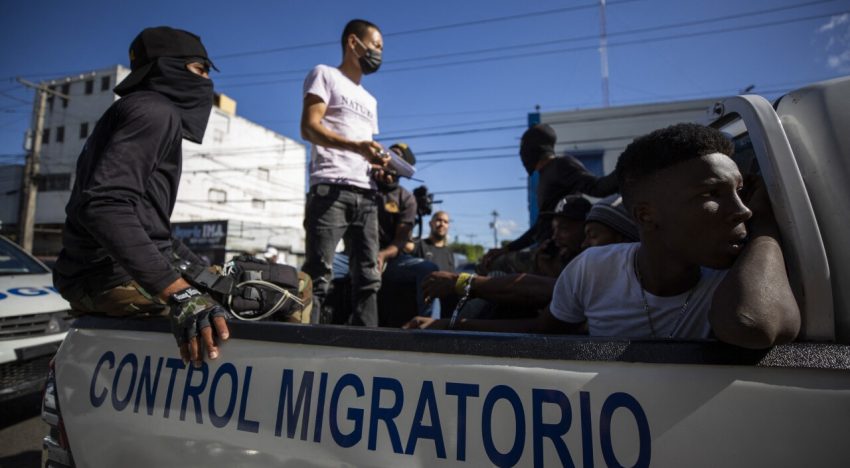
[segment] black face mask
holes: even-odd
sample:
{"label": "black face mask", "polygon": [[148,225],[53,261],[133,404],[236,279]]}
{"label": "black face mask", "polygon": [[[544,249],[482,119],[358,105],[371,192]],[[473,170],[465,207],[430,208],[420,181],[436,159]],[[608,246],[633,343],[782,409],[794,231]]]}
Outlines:
{"label": "black face mask", "polygon": [[358,57],[358,61],[362,72],[365,75],[371,74],[375,72],[380,68],[382,61],[382,55],[381,51],[376,49],[367,47],[357,38],[357,42],[366,50],[365,54]]}
{"label": "black face mask", "polygon": [[157,59],[156,69],[138,88],[158,92],[171,100],[180,110],[183,138],[201,144],[209,119],[214,97],[212,80],[192,73],[186,68],[187,60],[183,58],[162,57]]}

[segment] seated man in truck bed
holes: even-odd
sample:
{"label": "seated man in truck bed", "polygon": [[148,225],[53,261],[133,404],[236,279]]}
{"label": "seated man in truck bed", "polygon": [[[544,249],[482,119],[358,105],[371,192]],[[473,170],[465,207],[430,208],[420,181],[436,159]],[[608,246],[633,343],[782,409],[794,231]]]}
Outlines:
{"label": "seated man in truck bed", "polygon": [[[552,214],[553,234],[551,239],[557,247],[569,251],[569,260],[557,263],[557,271],[550,275],[544,272],[491,275],[470,275],[466,273],[435,272],[428,276],[424,283],[424,292],[428,298],[463,295],[466,281],[470,282],[469,300],[465,304],[459,316],[465,318],[523,318],[530,310],[534,316],[551,302],[557,277],[572,258],[585,248],[624,242],[636,242],[638,238],[636,225],[622,205],[620,196],[615,194],[590,206],[586,199],[576,195],[567,195]],[[569,218],[579,218],[583,221],[578,227],[585,232],[577,236],[572,225],[574,220]],[[453,310],[444,310],[443,318],[451,316]],[[589,212],[581,202],[588,203]],[[498,309],[499,313],[493,314],[493,309]]]}
{"label": "seated man in truck bed", "polygon": [[[651,133],[632,142],[618,160],[617,170],[625,204],[638,224],[641,242],[589,249],[571,262],[559,277],[550,306],[545,313],[535,319],[494,321],[461,320],[453,328],[470,330],[551,333],[576,333],[586,327],[593,336],[706,338],[712,335],[728,343],[751,348],[762,348],[794,340],[800,328],[800,314],[789,285],[777,229],[766,191],[759,183],[749,188],[746,206],[742,200],[743,179],[731,157],[734,147],[718,130],[694,124],[679,124]],[[410,328],[446,328],[450,323],[417,318],[406,326]]]}

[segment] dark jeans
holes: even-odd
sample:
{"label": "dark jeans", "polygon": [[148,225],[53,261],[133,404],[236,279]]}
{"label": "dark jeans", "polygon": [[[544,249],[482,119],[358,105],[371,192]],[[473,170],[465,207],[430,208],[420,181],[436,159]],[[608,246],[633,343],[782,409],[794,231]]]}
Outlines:
{"label": "dark jeans", "polygon": [[[392,289],[399,286],[410,285],[415,286],[416,296],[416,315],[440,318],[441,311],[439,298],[435,298],[429,303],[425,304],[422,286],[422,282],[430,273],[439,271],[439,267],[430,261],[404,253],[388,260],[382,276],[382,288],[388,288]],[[349,258],[344,254],[337,254],[333,261],[333,279],[345,278],[349,269]],[[382,317],[395,312],[393,311],[385,311],[380,311]],[[398,304],[389,304],[394,306]]]}
{"label": "dark jeans", "polygon": [[[417,311],[418,315],[439,318],[440,314],[439,304],[439,300],[435,299],[430,303],[425,304],[422,286],[423,281],[430,273],[439,271],[439,267],[435,264],[429,261],[403,253],[388,261],[383,277],[385,283],[392,284],[401,284],[410,283],[415,284],[416,288]],[[435,312],[434,308],[435,304],[437,308]]]}
{"label": "dark jeans", "polygon": [[319,184],[311,188],[305,216],[306,244],[306,259],[302,269],[312,277],[314,310],[320,312],[332,277],[332,265],[337,244],[343,238],[351,257],[349,272],[352,279],[353,313],[350,321],[351,325],[378,326],[377,295],[381,282],[380,274],[377,269],[378,239],[378,209],[376,201],[377,193],[336,185]]}

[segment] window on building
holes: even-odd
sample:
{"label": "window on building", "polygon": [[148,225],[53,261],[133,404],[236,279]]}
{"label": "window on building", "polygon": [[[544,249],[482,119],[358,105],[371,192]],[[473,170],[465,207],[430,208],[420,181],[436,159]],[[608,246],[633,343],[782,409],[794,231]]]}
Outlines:
{"label": "window on building", "polygon": [[[48,93],[47,100],[48,105],[50,110],[51,110],[52,112],[53,108],[55,97],[56,96],[52,93]],[[51,91],[56,91],[56,86],[50,86],[47,88]]]}
{"label": "window on building", "polygon": [[64,126],[60,126],[56,128],[56,142],[63,142],[64,140]]}
{"label": "window on building", "polygon": [[92,94],[94,89],[94,81],[95,80],[91,79],[85,81],[85,94],[88,95]]}
{"label": "window on building", "polygon": [[[65,95],[70,95],[70,83],[66,83],[62,85],[61,89],[61,93]],[[68,99],[66,98],[62,98],[62,100],[63,108],[67,108],[68,104]]]}
{"label": "window on building", "polygon": [[268,181],[270,178],[270,170],[267,168],[258,168],[258,179]]}
{"label": "window on building", "polygon": [[49,143],[50,133],[50,129],[48,128],[44,128],[42,134],[42,144],[45,144]]}
{"label": "window on building", "polygon": [[223,190],[211,188],[208,192],[208,200],[212,202],[221,204],[226,203],[227,199],[227,193]]}
{"label": "window on building", "polygon": [[257,209],[261,209],[261,210],[265,208],[265,200],[253,198],[251,204],[252,204],[252,208]]}
{"label": "window on building", "polygon": [[80,139],[84,139],[88,137],[89,131],[88,122],[84,122],[80,124],[80,130],[79,135],[80,133]]}
{"label": "window on building", "polygon": [[105,91],[109,90],[111,79],[110,81],[110,76],[103,76],[101,79],[101,91]]}
{"label": "window on building", "polygon": [[60,173],[58,174],[43,174],[38,177],[38,190],[46,192],[53,191],[65,191],[70,190],[71,184],[71,173]]}
{"label": "window on building", "polygon": [[567,152],[577,158],[588,170],[590,172],[598,177],[602,177],[604,174],[603,162],[604,150],[582,150],[578,151]]}

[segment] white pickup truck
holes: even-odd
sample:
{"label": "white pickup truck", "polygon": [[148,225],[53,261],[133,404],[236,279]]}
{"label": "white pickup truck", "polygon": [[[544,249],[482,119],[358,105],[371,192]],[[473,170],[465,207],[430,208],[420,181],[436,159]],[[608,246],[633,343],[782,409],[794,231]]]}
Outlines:
{"label": "white pickup truck", "polygon": [[492,466],[799,466],[838,467],[850,465],[850,182],[850,77],[814,84],[783,96],[773,105],[759,96],[736,96],[717,102],[714,125],[731,135],[739,149],[738,163],[746,171],[756,157],[782,231],[792,283],[803,315],[803,327],[798,342],[761,351],[746,350],[714,341],[596,339],[588,337],[389,330],[272,323],[236,323],[219,359],[195,368],[180,361],[166,322],[86,318],[77,321],[59,351],[45,397],[43,416],[54,427],[45,441],[51,466],[121,467],[178,466]]}

